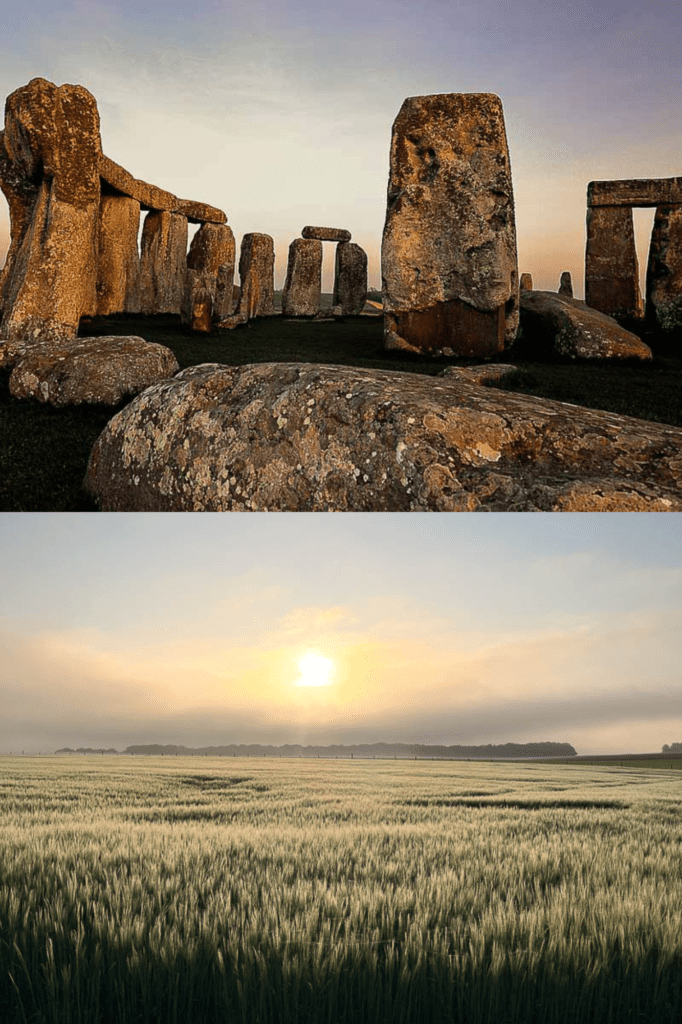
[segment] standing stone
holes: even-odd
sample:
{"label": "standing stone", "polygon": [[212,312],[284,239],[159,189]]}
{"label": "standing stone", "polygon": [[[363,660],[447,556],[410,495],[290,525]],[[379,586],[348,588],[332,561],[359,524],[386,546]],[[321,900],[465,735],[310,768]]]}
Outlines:
{"label": "standing stone", "polygon": [[241,247],[239,264],[240,284],[240,294],[237,313],[250,319],[257,316],[274,315],[274,240],[270,235],[259,233],[248,233],[243,236]]}
{"label": "standing stone", "polygon": [[213,303],[212,287],[213,283],[208,273],[188,268],[186,273],[185,288],[181,317],[182,321],[190,325],[193,331],[209,334],[212,329],[214,304]]}
{"label": "standing stone", "polygon": [[667,332],[682,328],[682,206],[658,206],[654,218],[649,254],[646,279],[646,312],[647,320],[653,328]]}
{"label": "standing stone", "polygon": [[118,312],[136,313],[140,311],[140,264],[138,248],[140,205],[136,200],[122,196],[102,195],[100,205],[99,238],[99,250],[97,272],[97,316],[103,316]]}
{"label": "standing stone", "polygon": [[[192,270],[200,271],[205,275],[214,305],[217,305],[218,273],[221,269],[221,307],[225,305],[226,294],[230,299],[234,276],[235,256],[235,239],[231,228],[226,225],[205,222],[195,234],[192,240],[187,258],[187,267]],[[228,309],[218,315],[228,315],[232,310]]]}
{"label": "standing stone", "polygon": [[336,248],[335,263],[335,274],[332,307],[340,306],[340,315],[352,315],[361,313],[365,305],[367,294],[367,254],[358,244],[350,242],[339,242]]}
{"label": "standing stone", "polygon": [[183,305],[187,259],[188,221],[182,214],[151,210],[144,219],[141,243],[140,295],[141,312],[145,314],[180,313]]}
{"label": "standing stone", "polygon": [[587,305],[617,319],[642,318],[643,306],[639,284],[639,273],[634,234],[632,207],[592,206],[587,209],[587,235],[585,265],[585,301]]}
{"label": "standing stone", "polygon": [[446,94],[406,98],[393,126],[386,217],[382,246],[382,264],[385,347],[435,354],[474,356],[492,355],[514,340],[518,324],[518,269],[512,180],[501,100],[493,94]]}
{"label": "standing stone", "polygon": [[217,318],[221,319],[230,316],[235,308],[238,301],[239,289],[234,286],[234,262],[226,263],[218,268],[215,281],[214,312]]}
{"label": "standing stone", "polygon": [[520,282],[519,286],[520,290],[533,290],[533,281],[531,273],[522,273],[520,278]]}
{"label": "standing stone", "polygon": [[287,273],[282,294],[282,313],[286,316],[315,316],[320,309],[322,258],[322,242],[314,239],[297,238],[293,240],[289,248]]}
{"label": "standing stone", "polygon": [[12,247],[3,283],[4,307],[2,334],[8,338],[33,338],[47,341],[75,336],[81,315],[95,312],[101,144],[98,112],[95,99],[83,86],[58,86],[38,77],[11,94],[6,100],[3,163],[0,184],[7,186],[12,223]]}
{"label": "standing stone", "polygon": [[560,284],[558,294],[573,298],[573,291],[572,280],[570,272],[566,271],[561,273]]}

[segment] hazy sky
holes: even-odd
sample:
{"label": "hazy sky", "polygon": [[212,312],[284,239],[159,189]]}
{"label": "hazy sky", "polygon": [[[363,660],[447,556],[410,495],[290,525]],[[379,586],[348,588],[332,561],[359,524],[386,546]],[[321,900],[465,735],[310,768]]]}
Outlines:
{"label": "hazy sky", "polygon": [[[380,242],[384,219],[391,124],[406,96],[448,92],[496,92],[503,99],[513,170],[521,271],[532,272],[536,287],[557,289],[561,270],[571,270],[577,295],[583,295],[586,184],[590,179],[678,175],[682,147],[680,65],[682,6],[681,0],[602,0],[573,3],[555,0],[247,0],[33,0],[29,3],[1,0],[0,87],[4,96],[36,76],[87,86],[99,101],[104,151],[135,175],[186,198],[209,202],[225,210],[238,242],[246,231],[271,233],[277,245],[276,285],[283,283],[288,245],[306,223],[345,227],[369,253],[370,285],[380,285]],[[641,258],[645,260],[652,210],[636,215]],[[0,196],[0,255],[7,245],[7,207]],[[330,291],[333,247],[327,244],[324,287]]]}
{"label": "hazy sky", "polygon": [[[571,742],[580,753],[660,750],[663,744],[682,741],[682,534],[679,517],[652,514],[336,515],[51,515],[0,514],[0,751],[53,751],[62,746],[124,747],[137,741],[196,745],[241,742],[359,742],[490,743],[550,740]],[[311,653],[330,662],[329,686],[301,686],[300,660]]]}

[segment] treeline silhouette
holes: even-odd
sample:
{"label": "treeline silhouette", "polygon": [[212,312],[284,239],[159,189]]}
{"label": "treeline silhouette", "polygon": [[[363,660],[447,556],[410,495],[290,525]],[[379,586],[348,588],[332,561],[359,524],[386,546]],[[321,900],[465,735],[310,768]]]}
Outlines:
{"label": "treeline silhouette", "polygon": [[662,751],[664,753],[682,753],[682,742],[675,742],[669,745],[667,744],[663,744]]}
{"label": "treeline silhouette", "polygon": [[576,751],[571,744],[548,741],[522,744],[510,743],[495,745],[491,744],[474,746],[456,745],[452,746],[398,743],[312,745],[288,744],[278,746],[258,744],[235,744],[194,748],[172,744],[142,744],[130,745],[120,752],[112,748],[60,748],[55,754],[113,754],[170,756],[174,755],[284,757],[370,759],[374,758],[429,759],[474,759],[544,757],[576,757]]}

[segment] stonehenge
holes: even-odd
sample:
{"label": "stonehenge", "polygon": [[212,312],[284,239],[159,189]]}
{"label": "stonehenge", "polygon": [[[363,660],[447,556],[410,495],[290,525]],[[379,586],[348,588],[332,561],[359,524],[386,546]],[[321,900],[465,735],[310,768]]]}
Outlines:
{"label": "stonehenge", "polygon": [[[662,332],[677,330],[682,327],[682,177],[663,179],[638,179],[589,182],[587,193],[587,239],[585,255],[585,300],[588,305],[616,318],[646,319],[648,325]],[[632,207],[656,207],[648,258],[646,280],[646,309],[642,299],[639,286],[639,270],[635,248],[632,215]]]}
{"label": "stonehenge", "polygon": [[342,315],[360,314],[365,305],[367,293],[367,255],[360,246],[350,241],[351,233],[344,229],[313,226],[304,226],[299,237],[290,244],[286,279],[282,295],[282,311],[284,316],[316,316],[320,311],[321,280],[322,270],[322,241],[332,241],[337,243],[335,257],[335,271],[332,306]]}
{"label": "stonehenge", "polygon": [[270,235],[259,233],[248,233],[243,236],[240,254],[239,268],[240,280],[240,296],[236,313],[237,318],[250,319],[256,316],[274,315],[274,240]]}
{"label": "stonehenge", "polygon": [[[103,154],[96,98],[82,86],[57,85],[36,77],[6,98],[4,131],[0,132],[0,184],[9,204],[11,243],[0,279],[3,338],[55,341],[76,337],[81,316],[106,315],[116,312],[181,313],[188,267],[187,244],[188,222],[200,224],[201,239],[190,252],[192,267],[209,274],[211,299],[215,297],[219,269],[223,279],[223,293],[231,293],[232,281],[227,288],[230,259],[226,214],[210,205],[182,199],[136,178]],[[202,239],[222,237],[221,264],[216,267],[211,246]],[[141,209],[146,211],[140,255],[137,250],[137,236]]]}
{"label": "stonehenge", "polygon": [[573,288],[571,274],[569,271],[562,271],[560,279],[560,285],[558,290],[558,294],[571,298],[573,297]]}
{"label": "stonehenge", "polygon": [[503,350],[516,336],[519,313],[519,287],[514,204],[510,163],[501,101],[496,95],[453,93],[406,98],[393,125],[385,227],[382,242],[382,283],[386,348],[441,355],[489,357]]}

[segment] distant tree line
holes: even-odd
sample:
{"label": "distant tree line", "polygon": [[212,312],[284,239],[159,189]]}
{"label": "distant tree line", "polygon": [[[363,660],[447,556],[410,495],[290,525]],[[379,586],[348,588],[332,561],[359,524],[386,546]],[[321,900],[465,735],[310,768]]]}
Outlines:
{"label": "distant tree line", "polygon": [[682,742],[675,742],[670,745],[664,744],[662,748],[662,753],[671,753],[682,752]]}
{"label": "distant tree line", "polygon": [[[472,759],[552,757],[576,757],[576,750],[571,744],[548,741],[534,743],[468,746],[458,744],[453,746],[397,743],[383,743],[344,745],[340,744],[323,746],[288,744],[278,746],[257,744],[236,744],[195,748],[171,744],[142,744],[129,746],[121,753],[132,755],[143,755],[170,756],[175,755],[283,757],[367,758]],[[112,748],[107,749],[79,748],[75,750],[66,747],[54,752],[58,754],[116,754],[120,752]]]}

